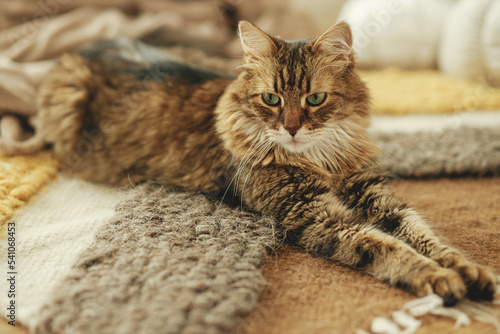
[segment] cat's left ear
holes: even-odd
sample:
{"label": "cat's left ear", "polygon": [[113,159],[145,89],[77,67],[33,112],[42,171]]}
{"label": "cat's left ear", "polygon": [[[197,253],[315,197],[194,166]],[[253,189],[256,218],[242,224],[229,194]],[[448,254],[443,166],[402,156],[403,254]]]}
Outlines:
{"label": "cat's left ear", "polygon": [[274,55],[277,51],[277,47],[273,40],[264,32],[254,25],[247,21],[241,21],[239,24],[239,34],[243,49],[244,49],[245,57],[248,60],[255,59],[259,59],[264,57],[268,57]]}
{"label": "cat's left ear", "polygon": [[328,54],[337,55],[344,60],[348,61],[353,62],[352,42],[352,33],[350,27],[347,23],[342,21],[336,24],[331,27],[324,33],[313,42],[312,51],[315,52],[324,52]]}

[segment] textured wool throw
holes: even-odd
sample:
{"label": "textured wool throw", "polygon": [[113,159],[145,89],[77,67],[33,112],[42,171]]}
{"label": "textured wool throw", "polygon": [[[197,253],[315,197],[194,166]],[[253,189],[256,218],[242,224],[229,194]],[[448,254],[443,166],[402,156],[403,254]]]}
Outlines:
{"label": "textured wool throw", "polygon": [[371,134],[383,151],[378,158],[378,165],[389,175],[396,177],[406,177],[417,178],[428,177],[485,176],[500,175],[500,112],[482,112],[476,111],[445,115],[423,116],[416,115],[397,117],[379,116],[374,118]]}
{"label": "textured wool throw", "polygon": [[58,287],[52,301],[41,309],[36,331],[41,333],[227,333],[234,329],[243,315],[252,309],[265,283],[259,269],[268,251],[275,249],[280,239],[273,220],[268,218],[242,211],[240,207],[231,207],[196,193],[181,193],[171,192],[154,185],[142,185],[132,190],[128,198],[117,206],[115,217],[98,232],[96,239],[81,256],[69,275]]}

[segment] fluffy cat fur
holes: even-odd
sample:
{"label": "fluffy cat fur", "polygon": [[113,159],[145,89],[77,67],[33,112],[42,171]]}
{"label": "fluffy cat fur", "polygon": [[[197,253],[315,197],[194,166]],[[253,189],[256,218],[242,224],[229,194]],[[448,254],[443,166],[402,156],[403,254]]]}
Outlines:
{"label": "fluffy cat fur", "polygon": [[[345,22],[337,23],[316,40],[289,42],[266,34],[245,20],[238,25],[245,56],[241,72],[237,79],[189,66],[141,43],[124,40],[98,43],[79,53],[65,54],[41,86],[38,100],[45,141],[51,146],[65,168],[88,180],[124,185],[150,180],[163,184],[201,191],[219,196],[235,193],[246,206],[273,216],[285,227],[289,240],[314,254],[368,272],[392,284],[403,287],[419,296],[435,293],[451,303],[467,295],[473,298],[491,299],[496,289],[496,278],[490,270],[469,261],[458,251],[442,243],[430,229],[420,215],[392,195],[372,161],[377,148],[365,132],[369,124],[370,102],[367,89],[356,73],[350,28]],[[308,95],[326,93],[326,99],[317,105],[309,103]],[[276,105],[267,104],[263,94],[273,99],[278,98]]]}

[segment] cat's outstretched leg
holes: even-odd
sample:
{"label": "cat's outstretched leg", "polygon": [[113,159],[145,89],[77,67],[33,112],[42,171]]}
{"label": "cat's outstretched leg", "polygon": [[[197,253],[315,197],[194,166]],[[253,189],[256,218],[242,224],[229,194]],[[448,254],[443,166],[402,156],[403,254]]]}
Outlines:
{"label": "cat's outstretched leg", "polygon": [[465,296],[467,290],[463,280],[456,271],[442,267],[435,261],[421,254],[404,242],[368,224],[365,218],[354,209],[347,206],[344,202],[332,189],[332,185],[313,175],[308,175],[300,168],[278,168],[270,166],[254,170],[242,195],[245,202],[253,208],[273,216],[280,220],[287,230],[287,236],[295,243],[315,255],[340,262],[349,266],[363,270],[391,283],[405,288],[420,296],[435,293],[448,300],[456,300]]}
{"label": "cat's outstretched leg", "polygon": [[469,261],[461,252],[443,243],[429,227],[423,218],[396,198],[387,187],[383,178],[374,173],[366,172],[355,174],[345,181],[341,188],[340,193],[346,202],[370,222],[372,226],[403,241],[412,247],[419,253],[437,262],[443,267],[452,269],[459,273],[466,284],[468,289],[467,296],[473,299],[482,299],[491,300],[496,290],[496,278],[493,272],[489,269]]}
{"label": "cat's outstretched leg", "polygon": [[398,229],[394,230],[394,235],[398,238],[405,241],[413,247],[420,253],[438,262],[441,266],[455,270],[462,276],[468,288],[467,296],[473,299],[482,299],[491,300],[496,290],[496,277],[491,270],[470,261],[459,251],[441,242],[431,229],[428,226],[423,218],[411,209],[407,209]]}
{"label": "cat's outstretched leg", "polygon": [[306,250],[316,255],[340,262],[355,268],[365,271],[394,285],[402,287],[421,297],[435,292],[449,302],[453,302],[465,296],[467,290],[463,281],[457,272],[443,267],[434,261],[418,253],[407,244],[375,228],[357,223],[359,218],[337,205],[332,205],[328,209],[324,209],[315,222],[305,228],[301,227],[289,231]]}

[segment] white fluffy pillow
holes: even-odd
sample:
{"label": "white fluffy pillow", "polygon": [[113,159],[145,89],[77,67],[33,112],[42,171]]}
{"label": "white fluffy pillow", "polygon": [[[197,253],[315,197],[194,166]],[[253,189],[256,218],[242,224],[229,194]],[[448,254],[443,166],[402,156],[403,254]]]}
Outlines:
{"label": "white fluffy pillow", "polygon": [[439,68],[445,73],[462,78],[488,81],[492,85],[500,86],[500,0],[462,0],[454,7],[447,18],[442,35],[439,56]]}
{"label": "white fluffy pillow", "polygon": [[396,66],[417,69],[435,67],[443,22],[451,5],[450,0],[349,0],[344,5],[337,20],[344,20],[350,24],[353,30],[354,48],[360,66],[366,68],[382,68],[388,66]]}

